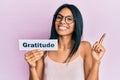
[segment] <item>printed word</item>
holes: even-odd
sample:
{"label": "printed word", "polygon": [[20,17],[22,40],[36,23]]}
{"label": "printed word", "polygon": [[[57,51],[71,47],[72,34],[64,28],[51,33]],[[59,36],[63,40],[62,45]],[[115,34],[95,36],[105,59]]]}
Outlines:
{"label": "printed word", "polygon": [[32,50],[36,49],[45,50],[57,50],[58,48],[58,40],[54,39],[43,39],[45,40],[41,39],[39,40],[19,40],[19,49],[22,50]]}

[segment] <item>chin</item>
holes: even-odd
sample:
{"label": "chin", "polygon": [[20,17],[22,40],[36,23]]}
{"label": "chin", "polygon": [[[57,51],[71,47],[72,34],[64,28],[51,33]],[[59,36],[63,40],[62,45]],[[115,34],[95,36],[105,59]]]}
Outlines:
{"label": "chin", "polygon": [[69,33],[65,31],[63,32],[57,32],[59,36],[68,36],[69,34],[69,36],[73,34],[71,33]]}

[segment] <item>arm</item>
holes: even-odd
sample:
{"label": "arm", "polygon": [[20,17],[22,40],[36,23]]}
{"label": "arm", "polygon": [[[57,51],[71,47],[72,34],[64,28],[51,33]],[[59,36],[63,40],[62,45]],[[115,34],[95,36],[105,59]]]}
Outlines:
{"label": "arm", "polygon": [[86,53],[85,56],[86,54],[85,61],[85,80],[98,80],[99,76],[99,71],[100,61],[105,51],[105,48],[101,45],[103,44],[101,44],[105,36],[105,33],[100,40],[98,41],[100,42],[96,42],[93,46],[92,48],[91,45],[88,43],[86,46],[87,50],[84,52]]}
{"label": "arm", "polygon": [[30,51],[25,54],[25,58],[29,65],[29,71],[30,73],[29,80],[42,80],[42,76],[43,66],[43,52],[39,50],[33,50],[31,51]]}
{"label": "arm", "polygon": [[88,46],[89,48],[87,51],[87,53],[85,59],[85,80],[98,80],[98,76],[99,78],[98,74],[99,76],[99,68],[100,64],[96,62],[94,62],[92,55],[92,51],[90,46]]}
{"label": "arm", "polygon": [[43,59],[40,59],[40,60],[36,62],[36,67],[31,68],[33,67],[29,67],[30,71],[29,69],[30,73],[29,80],[42,80],[43,67],[44,66]]}
{"label": "arm", "polygon": [[84,43],[84,55],[85,53],[84,62],[85,76],[85,80],[98,80],[99,66],[99,64],[95,63],[93,63],[92,50],[91,46],[89,42],[85,42],[87,43]]}
{"label": "arm", "polygon": [[89,42],[85,41],[82,43],[83,49],[82,47],[83,52],[81,53],[83,53],[84,65],[85,79],[86,80],[87,80],[91,73],[93,64],[92,59],[91,51],[92,53],[91,44]]}
{"label": "arm", "polygon": [[99,80],[99,64],[97,63],[93,63],[93,65],[87,78],[85,79],[88,80]]}
{"label": "arm", "polygon": [[29,78],[29,80],[39,80],[38,73],[37,75],[36,68],[30,68],[29,73],[30,73]]}

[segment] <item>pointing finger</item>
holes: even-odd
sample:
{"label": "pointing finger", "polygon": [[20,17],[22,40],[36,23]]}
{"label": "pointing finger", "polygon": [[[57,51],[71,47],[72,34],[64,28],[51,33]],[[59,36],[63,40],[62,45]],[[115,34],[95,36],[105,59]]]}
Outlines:
{"label": "pointing finger", "polygon": [[106,33],[104,33],[100,39],[99,42],[101,45],[106,35]]}

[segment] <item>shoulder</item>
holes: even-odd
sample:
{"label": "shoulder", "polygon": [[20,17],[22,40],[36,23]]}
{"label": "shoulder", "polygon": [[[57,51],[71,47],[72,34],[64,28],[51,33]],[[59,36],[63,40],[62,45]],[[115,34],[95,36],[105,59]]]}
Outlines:
{"label": "shoulder", "polygon": [[91,45],[90,42],[86,41],[81,41],[79,48],[86,49],[84,50],[91,49]]}
{"label": "shoulder", "polygon": [[85,49],[91,49],[91,45],[89,41],[81,41],[80,46],[81,47],[83,47]]}
{"label": "shoulder", "polygon": [[91,48],[92,50],[91,45],[89,41],[81,41],[79,48],[79,52],[80,51],[82,56],[83,56],[84,59],[86,56],[91,54]]}

